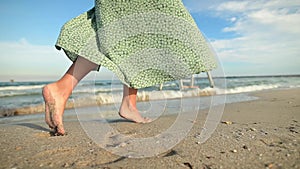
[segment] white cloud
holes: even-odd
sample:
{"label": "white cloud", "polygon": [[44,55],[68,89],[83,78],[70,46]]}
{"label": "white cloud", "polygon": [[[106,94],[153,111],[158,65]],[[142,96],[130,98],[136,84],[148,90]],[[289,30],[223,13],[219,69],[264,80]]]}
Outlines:
{"label": "white cloud", "polygon": [[215,7],[216,11],[236,12],[244,13],[248,13],[248,12],[253,10],[268,9],[283,9],[283,8],[291,10],[299,10],[300,4],[300,2],[297,0],[271,0],[273,1],[267,0],[241,0],[225,1],[225,0],[220,4],[211,4],[212,7]]}
{"label": "white cloud", "polygon": [[207,11],[209,9],[213,8],[218,4],[219,4],[225,0],[208,0],[210,1],[206,0],[183,0],[183,2],[186,7],[190,12],[194,13],[203,11]]}
{"label": "white cloud", "polygon": [[[19,41],[9,42],[0,42],[0,81],[9,81],[10,79],[14,79],[17,81],[24,81],[47,80],[56,80],[62,76],[66,71],[72,63],[66,56],[63,51],[58,51],[54,46],[40,45],[34,45],[30,43],[25,39],[20,39]],[[101,68],[101,72],[97,77],[97,79],[111,79],[113,75],[110,71],[105,68]],[[91,72],[85,79],[90,80],[95,78],[96,74]]]}
{"label": "white cloud", "polygon": [[277,31],[279,32],[293,34],[291,33],[300,34],[300,28],[299,30],[300,24],[300,11],[295,13],[289,13],[289,11],[285,9],[273,10],[265,9],[263,9],[249,14],[248,17],[253,21],[263,25],[272,27],[276,30],[273,31]]}
{"label": "white cloud", "polygon": [[217,6],[216,10],[221,11],[227,11],[229,10],[233,12],[242,12],[246,10],[249,6],[249,2],[245,1],[228,1],[230,2],[221,3],[221,5]]}
{"label": "white cloud", "polygon": [[32,77],[37,76],[60,76],[66,69],[70,63],[67,58],[63,53],[56,50],[54,46],[50,46],[34,45],[30,44],[25,38],[15,42],[0,42],[0,80],[7,80],[7,78],[16,78],[20,79],[25,80],[24,78]]}
{"label": "white cloud", "polygon": [[[248,63],[253,67],[248,69],[248,74],[265,74],[262,72],[277,73],[300,73],[299,64],[300,66],[300,40],[300,1],[290,0],[285,1],[281,0],[274,0],[270,1],[262,0],[248,0],[246,1],[228,1],[220,4],[215,8],[216,17],[220,17],[232,23],[231,26],[223,28],[223,32],[231,32],[236,34],[240,37],[229,39],[217,39],[213,40],[212,44],[222,61],[228,63],[236,63],[241,62]],[[237,74],[237,70],[229,68],[232,71],[228,74]],[[263,72],[259,69],[264,68]]]}
{"label": "white cloud", "polygon": [[230,18],[231,23],[232,22],[234,22],[238,19],[235,17],[234,17]]}

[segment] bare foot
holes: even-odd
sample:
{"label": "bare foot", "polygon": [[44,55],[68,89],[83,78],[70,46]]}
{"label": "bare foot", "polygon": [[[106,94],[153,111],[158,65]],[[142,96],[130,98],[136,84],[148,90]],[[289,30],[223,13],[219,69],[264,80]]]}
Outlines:
{"label": "bare foot", "polygon": [[138,110],[135,108],[125,103],[122,103],[121,107],[120,108],[119,114],[122,118],[132,121],[136,123],[150,123],[152,120],[151,119],[142,117]]}
{"label": "bare foot", "polygon": [[66,101],[61,95],[60,97],[59,91],[55,83],[51,83],[53,84],[46,85],[43,89],[42,94],[43,92],[43,96],[45,103],[45,120],[51,129],[54,129],[54,135],[58,136],[61,135],[65,135],[65,131],[63,125],[63,114]]}

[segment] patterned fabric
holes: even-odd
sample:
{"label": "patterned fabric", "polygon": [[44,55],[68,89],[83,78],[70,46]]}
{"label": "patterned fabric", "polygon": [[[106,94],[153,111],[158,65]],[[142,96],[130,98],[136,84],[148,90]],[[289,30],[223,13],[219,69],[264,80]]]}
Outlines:
{"label": "patterned fabric", "polygon": [[68,57],[74,62],[79,55],[91,61],[107,68],[114,72],[121,81],[130,87],[137,88],[143,88],[170,81],[181,79],[193,74],[208,71],[216,67],[216,62],[213,53],[209,47],[194,21],[180,0],[96,0],[94,8],[82,14],[66,23],[62,28],[60,35],[55,46],[59,49],[63,48]]}

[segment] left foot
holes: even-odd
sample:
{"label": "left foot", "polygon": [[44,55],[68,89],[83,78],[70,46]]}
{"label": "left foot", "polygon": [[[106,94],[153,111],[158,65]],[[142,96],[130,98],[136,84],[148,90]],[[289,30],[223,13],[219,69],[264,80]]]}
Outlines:
{"label": "left foot", "polygon": [[60,96],[59,95],[59,91],[58,91],[56,86],[55,83],[47,85],[43,89],[43,96],[45,103],[45,120],[51,129],[54,129],[54,135],[65,135],[65,131],[64,129],[62,120],[63,116],[64,108],[66,102],[67,101]]}

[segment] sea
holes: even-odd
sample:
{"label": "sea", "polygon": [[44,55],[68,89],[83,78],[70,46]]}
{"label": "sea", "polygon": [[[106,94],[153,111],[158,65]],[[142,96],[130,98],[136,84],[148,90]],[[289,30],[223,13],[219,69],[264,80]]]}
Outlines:
{"label": "sea", "polygon": [[[155,100],[169,100],[181,98],[205,97],[218,96],[226,96],[226,103],[239,102],[258,99],[250,94],[254,92],[270,90],[300,88],[300,75],[278,75],[274,76],[243,76],[217,77],[213,78],[216,85],[212,88],[208,79],[204,77],[194,77],[194,84],[191,88],[191,80],[187,79],[182,80],[183,84],[186,87],[182,89],[180,81],[176,81],[165,83],[162,87],[159,85],[138,90],[138,102],[147,102]],[[42,87],[53,82],[51,81],[32,81],[28,82],[0,82],[0,117],[4,117],[39,113],[43,113],[44,109],[44,104],[42,94]],[[117,80],[84,80],[79,83],[73,92],[66,106],[67,109],[72,109],[76,105],[77,107],[94,106],[105,106],[120,103],[122,98],[123,84]],[[208,107],[202,106],[204,107],[199,106],[204,109]]]}

